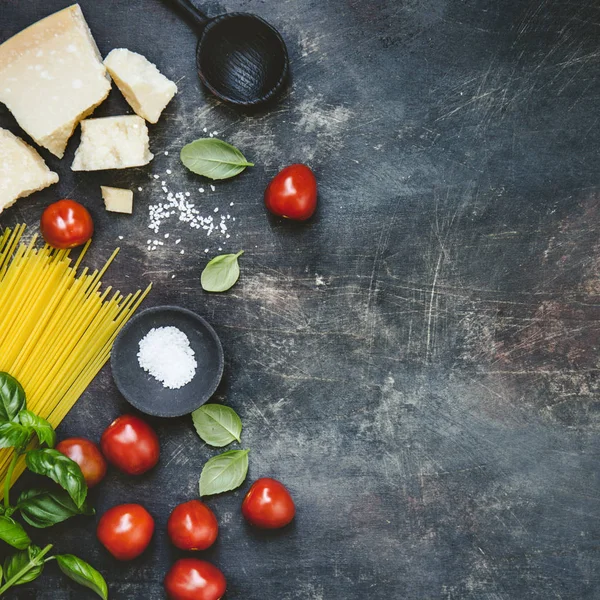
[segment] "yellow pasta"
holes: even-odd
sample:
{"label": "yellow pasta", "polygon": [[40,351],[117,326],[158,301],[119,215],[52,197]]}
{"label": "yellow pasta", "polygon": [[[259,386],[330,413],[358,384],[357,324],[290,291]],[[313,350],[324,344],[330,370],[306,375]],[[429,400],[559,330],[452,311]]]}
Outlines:
{"label": "yellow pasta", "polygon": [[[21,241],[25,228],[24,224],[0,233],[0,371],[8,372],[22,384],[26,393],[28,409],[46,419],[55,427],[60,423],[109,358],[113,340],[152,288],[150,284],[146,289],[124,297],[118,292],[112,292],[110,287],[100,293],[101,279],[118,252],[117,248],[101,270],[89,273],[87,267],[78,274],[81,261],[89,246],[89,242],[82,250],[77,260],[73,265],[69,250],[55,250],[47,245],[40,247],[36,246],[36,235],[27,245]],[[3,484],[12,454],[12,449],[0,450],[0,491]],[[22,473],[25,464],[22,459],[17,466],[13,481]]]}

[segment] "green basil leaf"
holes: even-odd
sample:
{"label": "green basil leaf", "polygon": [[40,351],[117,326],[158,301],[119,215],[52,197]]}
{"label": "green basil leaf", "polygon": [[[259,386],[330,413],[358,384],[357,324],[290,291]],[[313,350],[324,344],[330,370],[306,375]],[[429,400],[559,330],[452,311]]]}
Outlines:
{"label": "green basil leaf", "polygon": [[28,535],[22,526],[11,518],[4,516],[0,516],[0,539],[17,549],[22,550],[26,548],[30,545],[31,541]]}
{"label": "green basil leaf", "polygon": [[44,563],[37,564],[35,560],[36,556],[40,553],[41,549],[31,544],[26,550],[19,551],[11,556],[7,557],[4,563],[4,574],[6,582],[11,579],[28,566],[31,567],[20,576],[12,585],[22,585],[31,582],[41,575],[44,567]]}
{"label": "green basil leaf", "polygon": [[28,410],[22,410],[19,414],[19,419],[22,425],[28,427],[35,432],[39,440],[40,444],[47,444],[48,447],[53,448],[56,442],[56,434],[51,424],[46,420],[40,417],[34,413]]}
{"label": "green basil leaf", "polygon": [[243,483],[247,475],[248,467],[248,456],[249,450],[230,450],[208,460],[202,471],[199,484],[200,494],[202,496],[217,494],[235,489]]}
{"label": "green basil leaf", "polygon": [[240,436],[242,431],[242,421],[235,411],[229,407],[217,404],[205,404],[191,414],[195,428],[200,438],[208,444],[214,447],[223,447],[235,441],[241,442]]}
{"label": "green basil leaf", "polygon": [[12,447],[21,448],[25,446],[32,434],[32,430],[16,422],[9,421],[0,424],[0,448],[7,448]]}
{"label": "green basil leaf", "polygon": [[0,422],[15,421],[19,412],[26,407],[26,398],[25,393],[20,383],[12,376],[5,372],[0,372]]}
{"label": "green basil leaf", "polygon": [[239,174],[248,166],[254,166],[253,163],[248,162],[242,153],[235,147],[221,140],[214,138],[200,138],[183,147],[180,153],[181,161],[190,171],[214,180],[220,180],[230,178]]}
{"label": "green basil leaf", "polygon": [[43,489],[35,488],[23,491],[17,502],[17,506],[21,513],[22,518],[30,525],[37,528],[46,528],[66,520],[73,516],[80,515],[92,516],[96,512],[85,502],[79,509],[68,495],[68,493],[62,490],[51,491]]}
{"label": "green basil leaf", "polygon": [[210,292],[224,292],[231,288],[239,279],[240,271],[238,261],[238,257],[242,255],[244,251],[241,251],[236,254],[226,254],[217,256],[208,262],[201,275],[201,285],[204,290]]}
{"label": "green basil leaf", "polygon": [[69,458],[58,451],[53,449],[44,448],[30,451],[26,454],[26,463],[28,468],[35,473],[47,476],[57,483],[67,492],[78,508],[82,507],[85,501],[87,494],[87,486],[79,465]]}
{"label": "green basil leaf", "polygon": [[93,591],[99,596],[105,600],[108,598],[108,591],[106,581],[100,573],[90,565],[81,559],[71,554],[55,555],[59,567],[64,574],[74,581],[85,587]]}

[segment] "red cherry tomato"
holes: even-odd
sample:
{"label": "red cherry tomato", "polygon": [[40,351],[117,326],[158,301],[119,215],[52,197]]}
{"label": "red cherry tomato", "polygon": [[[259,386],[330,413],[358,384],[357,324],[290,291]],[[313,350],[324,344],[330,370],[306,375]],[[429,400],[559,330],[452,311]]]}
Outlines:
{"label": "red cherry tomato", "polygon": [[101,449],[108,461],[124,472],[131,475],[138,475],[147,471],[156,465],[159,459],[160,450],[158,437],[153,429],[143,420],[133,415],[123,415],[115,420],[104,432],[101,438]]}
{"label": "red cherry tomato", "polygon": [[94,229],[92,218],[86,208],[77,202],[69,199],[63,199],[48,206],[43,212],[40,224],[41,232],[45,241],[54,248],[63,249],[73,248],[81,245],[88,241],[92,236]]}
{"label": "red cherry tomato", "polygon": [[208,562],[192,558],[187,558],[176,561],[164,579],[165,589],[169,600],[220,600],[226,591],[226,581],[222,572],[217,568]]}
{"label": "red cherry tomato", "polygon": [[138,504],[122,504],[109,509],[100,519],[97,529],[97,538],[114,557],[121,561],[131,560],[139,556],[147,547],[152,537],[154,530],[154,520],[144,507]]}
{"label": "red cherry tomato", "polygon": [[295,506],[290,494],[286,487],[275,479],[267,478],[261,478],[252,485],[242,504],[242,512],[247,521],[257,527],[267,529],[275,529],[283,527],[291,522],[295,515]]}
{"label": "red cherry tomato", "polygon": [[175,546],[183,550],[204,550],[210,547],[216,540],[218,533],[218,522],[212,510],[205,504],[197,500],[193,500],[177,506],[172,512],[168,521],[168,535]]}
{"label": "red cherry tomato", "polygon": [[107,464],[96,444],[84,438],[71,438],[62,441],[56,445],[56,450],[70,458],[80,466],[88,488],[91,488],[98,484],[105,476],[107,469]]}
{"label": "red cherry tomato", "polygon": [[294,164],[285,168],[276,175],[269,184],[265,192],[265,203],[268,210],[279,216],[302,221],[309,219],[315,211],[317,204],[317,183],[313,172],[308,166],[301,164]]}

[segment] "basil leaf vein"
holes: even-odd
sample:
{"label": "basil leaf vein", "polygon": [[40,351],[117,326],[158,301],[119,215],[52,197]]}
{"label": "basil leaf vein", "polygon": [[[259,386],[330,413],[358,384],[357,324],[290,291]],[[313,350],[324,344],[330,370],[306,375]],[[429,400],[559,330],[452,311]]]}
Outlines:
{"label": "basil leaf vein", "polygon": [[235,254],[225,254],[217,256],[208,262],[201,275],[201,285],[204,290],[210,292],[223,292],[228,290],[238,281],[240,274],[238,259],[244,252],[243,250]]}
{"label": "basil leaf vein", "polygon": [[0,539],[17,549],[22,550],[28,547],[31,543],[29,536],[21,525],[10,517],[0,516]]}
{"label": "basil leaf vein", "polygon": [[23,448],[27,443],[33,431],[30,428],[26,427],[19,423],[10,421],[0,424],[0,448],[11,448],[9,447]]}
{"label": "basil leaf vein", "polygon": [[79,509],[75,504],[70,497],[68,493],[63,490],[48,490],[36,488],[23,491],[18,499],[17,506],[21,513],[22,518],[30,525],[37,528],[46,528],[69,519],[71,517],[82,514],[90,516],[96,513],[94,509],[89,506],[86,501]]}
{"label": "basil leaf vein", "polygon": [[41,550],[38,546],[30,545],[27,549],[18,552],[6,558],[4,565],[4,571],[5,581],[10,580],[29,565],[29,569],[22,574],[12,585],[22,585],[31,582],[41,575],[44,567],[44,561],[38,564],[35,559]]}
{"label": "basil leaf vein", "polygon": [[229,407],[217,404],[205,404],[191,414],[195,428],[200,438],[208,444],[214,447],[223,447],[235,441],[241,442],[242,421],[235,411]]}
{"label": "basil leaf vein", "polygon": [[249,450],[231,450],[223,453],[208,460],[202,471],[199,484],[200,494],[202,496],[217,494],[235,489],[243,483],[247,475],[248,467],[248,456]]}
{"label": "basil leaf vein", "polygon": [[59,567],[64,574],[74,581],[87,588],[93,591],[104,600],[108,599],[108,590],[106,582],[102,575],[88,563],[77,557],[69,553],[64,555],[56,555],[56,559]]}
{"label": "basil leaf vein", "polygon": [[56,434],[51,424],[46,420],[40,417],[34,413],[28,410],[22,410],[19,414],[19,419],[22,425],[29,428],[37,434],[40,444],[46,444],[48,447],[53,448],[56,442]]}
{"label": "basil leaf vein", "polygon": [[26,454],[26,463],[28,468],[35,473],[47,476],[60,485],[69,495],[77,507],[81,508],[85,501],[87,494],[87,486],[79,465],[58,451],[53,449],[44,448],[30,451]]}
{"label": "basil leaf vein", "polygon": [[20,383],[16,379],[6,372],[0,372],[0,422],[15,421],[20,411],[26,408],[26,398],[24,390]]}
{"label": "basil leaf vein", "polygon": [[241,151],[234,146],[216,138],[200,138],[183,147],[180,153],[180,158],[182,162],[190,171],[214,180],[220,180],[233,177],[241,173],[246,167],[254,165],[246,160]]}

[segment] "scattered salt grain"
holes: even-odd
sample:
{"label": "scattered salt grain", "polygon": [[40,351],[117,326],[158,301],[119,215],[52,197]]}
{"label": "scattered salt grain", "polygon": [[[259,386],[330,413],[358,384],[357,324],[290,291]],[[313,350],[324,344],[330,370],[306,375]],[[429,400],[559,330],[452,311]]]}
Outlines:
{"label": "scattered salt grain", "polygon": [[213,135],[218,135],[218,132],[217,131],[213,131]]}
{"label": "scattered salt grain", "polygon": [[141,187],[139,187],[137,188],[139,192],[143,191],[143,188]]}
{"label": "scattered salt grain", "polygon": [[154,179],[159,179],[159,175],[155,174],[153,175]]}
{"label": "scattered salt grain", "polygon": [[167,232],[164,236],[165,239],[168,239],[170,234],[168,233]]}
{"label": "scattered salt grain", "polygon": [[177,239],[175,242],[175,244],[179,244],[181,241],[181,239]]}
{"label": "scattered salt grain", "polygon": [[120,240],[123,240],[123,236],[119,235],[121,236],[118,236],[119,241]]}
{"label": "scattered salt grain", "polygon": [[204,193],[205,189],[204,191],[204,188],[200,187],[202,188],[199,188],[199,192]]}
{"label": "scattered salt grain", "polygon": [[230,205],[228,206],[234,206],[234,202],[230,202]]}
{"label": "scattered salt grain", "polygon": [[209,249],[207,248],[203,251],[206,253],[210,252],[209,251]]}
{"label": "scattered salt grain", "polygon": [[160,327],[151,329],[139,343],[138,362],[141,368],[148,372],[152,377],[161,382],[164,387],[177,390],[192,381],[196,373],[197,363],[187,335],[176,327]]}
{"label": "scattered salt grain", "polygon": [[171,175],[172,173],[173,172],[169,169],[167,169],[166,172],[167,175]]}
{"label": "scattered salt grain", "polygon": [[219,211],[218,207],[215,207],[214,210],[215,214],[216,213]]}
{"label": "scattered salt grain", "polygon": [[180,251],[181,252],[179,253],[183,255],[185,252],[185,250],[183,249]]}
{"label": "scattered salt grain", "polygon": [[164,154],[166,156],[168,156],[169,152],[167,151],[165,151]]}
{"label": "scattered salt grain", "polygon": [[203,130],[204,134],[205,133],[208,131],[206,127],[204,127]]}
{"label": "scattered salt grain", "polygon": [[216,188],[215,186],[211,184],[210,187],[213,192],[217,189]]}

